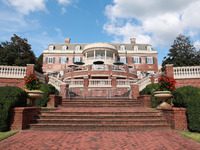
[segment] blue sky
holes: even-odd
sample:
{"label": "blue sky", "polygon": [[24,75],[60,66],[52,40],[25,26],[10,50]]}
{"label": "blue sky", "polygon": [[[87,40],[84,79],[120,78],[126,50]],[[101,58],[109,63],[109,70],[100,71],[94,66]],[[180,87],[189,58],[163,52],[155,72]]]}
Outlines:
{"label": "blue sky", "polygon": [[152,44],[153,48],[157,50],[159,54],[158,57],[159,66],[162,62],[163,57],[167,55],[168,51],[174,40],[180,33],[191,37],[191,41],[198,50],[200,47],[200,42],[199,38],[200,32],[200,0],[153,0],[149,1],[145,0],[114,0],[110,1],[106,0],[0,0],[0,42],[9,41],[11,36],[14,34],[28,39],[28,43],[32,44],[32,49],[37,57],[52,43],[64,43],[64,38],[71,38],[71,43],[90,43],[97,42],[120,43],[130,43],[130,38],[135,37],[137,43],[147,43]]}

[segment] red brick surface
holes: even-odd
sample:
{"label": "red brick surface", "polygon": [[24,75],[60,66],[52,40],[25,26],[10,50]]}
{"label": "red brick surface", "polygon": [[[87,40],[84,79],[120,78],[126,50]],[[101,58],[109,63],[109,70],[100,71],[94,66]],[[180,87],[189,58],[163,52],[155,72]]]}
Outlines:
{"label": "red brick surface", "polygon": [[151,95],[141,95],[137,98],[142,102],[143,107],[147,108],[151,108]]}
{"label": "red brick surface", "polygon": [[49,97],[50,98],[47,104],[47,107],[57,107],[57,106],[59,102],[62,98],[61,96],[50,94]]}
{"label": "red brick surface", "polygon": [[23,89],[25,89],[24,80],[22,79],[8,78],[0,78],[0,84],[1,88],[3,86],[14,86],[19,87]]}
{"label": "red brick surface", "polygon": [[196,79],[176,79],[177,85],[176,83],[176,88],[182,87],[185,86],[192,86],[200,88],[200,79],[198,78]]}
{"label": "red brick surface", "polygon": [[175,131],[131,131],[127,132],[107,131],[30,131],[26,131],[22,131],[19,133],[0,142],[0,149],[5,150],[34,150],[38,149],[43,150],[101,150],[158,150],[200,150],[200,144],[197,143],[179,134]]}

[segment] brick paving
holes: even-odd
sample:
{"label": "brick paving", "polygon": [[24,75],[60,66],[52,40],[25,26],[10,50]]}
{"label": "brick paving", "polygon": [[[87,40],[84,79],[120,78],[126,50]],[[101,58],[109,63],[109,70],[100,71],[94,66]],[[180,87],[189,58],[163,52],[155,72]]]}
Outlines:
{"label": "brick paving", "polygon": [[26,149],[33,150],[111,150],[109,149],[116,150],[200,150],[200,144],[197,143],[183,136],[172,130],[168,131],[131,131],[127,132],[103,131],[36,131],[24,130],[11,137],[8,138],[0,142],[0,150],[28,150]]}

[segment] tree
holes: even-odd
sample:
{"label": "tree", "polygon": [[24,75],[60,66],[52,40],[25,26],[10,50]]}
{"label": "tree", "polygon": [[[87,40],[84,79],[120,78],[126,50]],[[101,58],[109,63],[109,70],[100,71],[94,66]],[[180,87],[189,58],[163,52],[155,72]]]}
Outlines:
{"label": "tree", "polygon": [[191,44],[190,37],[186,37],[186,36],[180,34],[174,41],[173,45],[171,45],[171,49],[169,50],[168,57],[164,57],[164,59],[162,63],[162,67],[163,69],[166,64],[172,64],[176,67],[179,66],[191,66],[200,65],[200,59],[199,61],[200,52],[195,50],[197,49]]}
{"label": "tree", "polygon": [[1,42],[0,47],[0,65],[18,66],[26,66],[26,64],[35,64],[36,60],[36,59],[35,55],[31,49],[31,46],[32,45],[28,44],[28,40],[26,38],[22,38],[14,34],[13,38],[12,36],[11,38],[11,42],[5,41],[7,42]]}
{"label": "tree", "polygon": [[43,61],[43,54],[41,54],[37,59],[35,65],[35,70],[41,73],[43,73],[42,69]]}

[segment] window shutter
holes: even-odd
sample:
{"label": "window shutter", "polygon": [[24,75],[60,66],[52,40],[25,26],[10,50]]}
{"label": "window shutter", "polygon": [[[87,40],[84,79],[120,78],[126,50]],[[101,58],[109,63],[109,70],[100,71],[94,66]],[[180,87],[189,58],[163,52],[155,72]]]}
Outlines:
{"label": "window shutter", "polygon": [[120,61],[120,57],[118,57],[118,61]]}
{"label": "window shutter", "polygon": [[145,58],[145,62],[147,63],[147,58]]}
{"label": "window shutter", "polygon": [[55,57],[53,57],[53,63],[55,63]]}
{"label": "window shutter", "polygon": [[128,57],[126,57],[126,63],[128,63]]}
{"label": "window shutter", "polygon": [[80,62],[82,62],[82,56],[80,59]]}
{"label": "window shutter", "polygon": [[134,63],[134,57],[132,57],[132,63]]}
{"label": "window shutter", "polygon": [[73,60],[73,64],[75,59],[74,56],[72,62]]}
{"label": "window shutter", "polygon": [[59,56],[59,63],[61,63],[61,58]]}
{"label": "window shutter", "polygon": [[153,58],[153,64],[155,64],[155,58]]}
{"label": "window shutter", "polygon": [[141,60],[141,56],[139,59],[139,63],[143,62]]}
{"label": "window shutter", "polygon": [[48,57],[46,57],[46,63],[48,63]]}
{"label": "window shutter", "polygon": [[68,63],[69,59],[70,58],[66,57],[66,63]]}

